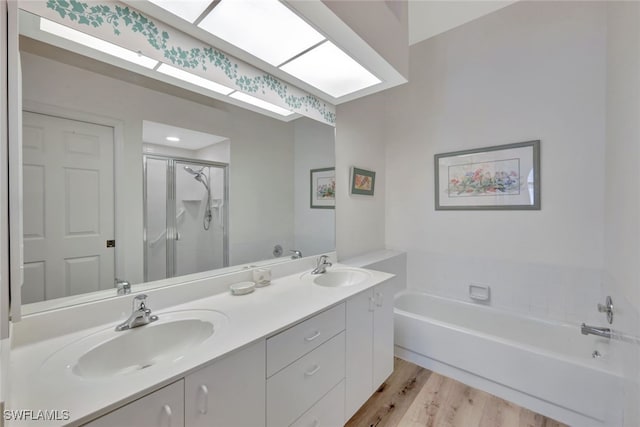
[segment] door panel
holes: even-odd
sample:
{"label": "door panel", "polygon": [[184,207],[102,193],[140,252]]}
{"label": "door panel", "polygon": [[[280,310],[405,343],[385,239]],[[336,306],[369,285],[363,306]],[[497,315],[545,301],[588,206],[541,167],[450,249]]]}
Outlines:
{"label": "door panel", "polygon": [[367,400],[373,391],[372,379],[373,361],[372,357],[373,341],[373,319],[375,307],[372,300],[372,292],[367,290],[348,299],[346,303],[346,388],[345,419],[349,419]]}
{"label": "door panel", "polygon": [[113,128],[109,127],[39,114],[24,112],[23,125],[25,284],[22,291],[23,303],[33,302],[94,291],[113,287],[115,264],[114,248],[106,248],[106,241],[114,238],[114,153]]}
{"label": "door panel", "polygon": [[382,384],[393,372],[394,358],[394,318],[393,307],[394,283],[395,277],[374,288],[374,299],[376,306],[374,317],[373,331],[374,335],[373,344],[373,387],[376,388]]}
{"label": "door panel", "polygon": [[23,170],[24,172],[24,188],[25,192],[24,199],[24,204],[23,227],[25,239],[45,239],[45,171],[44,166],[38,165],[25,165]]}

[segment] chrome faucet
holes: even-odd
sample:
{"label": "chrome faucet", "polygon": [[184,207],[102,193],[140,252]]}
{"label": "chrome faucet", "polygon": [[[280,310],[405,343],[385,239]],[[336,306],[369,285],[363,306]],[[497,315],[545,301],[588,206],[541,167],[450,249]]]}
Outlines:
{"label": "chrome faucet", "polygon": [[293,255],[291,255],[291,259],[298,259],[303,257],[302,252],[299,250],[291,250],[289,251],[293,253]]}
{"label": "chrome faucet", "polygon": [[133,302],[133,311],[129,318],[115,328],[116,331],[122,331],[142,326],[155,321],[159,319],[157,315],[151,315],[151,310],[146,305],[147,294],[142,294],[134,297]]}
{"label": "chrome faucet", "polygon": [[326,272],[326,268],[332,266],[332,263],[328,261],[329,257],[327,255],[323,255],[318,258],[316,268],[310,273],[314,275],[319,274],[323,274]]}
{"label": "chrome faucet", "polygon": [[582,322],[581,329],[581,333],[584,335],[590,335],[588,334],[596,335],[602,337],[608,338],[612,338],[612,332],[610,328],[606,328],[590,326]]}

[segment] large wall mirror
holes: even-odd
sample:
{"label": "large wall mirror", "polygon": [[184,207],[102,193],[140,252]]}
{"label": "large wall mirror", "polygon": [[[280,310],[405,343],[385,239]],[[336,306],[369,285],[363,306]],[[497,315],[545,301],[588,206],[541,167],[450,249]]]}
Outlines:
{"label": "large wall mirror", "polygon": [[[216,274],[223,269],[259,261],[289,259],[294,249],[308,256],[335,250],[334,209],[311,205],[311,170],[334,167],[334,127],[300,116],[278,119],[205,96],[197,90],[180,87],[119,66],[117,62],[101,62],[78,51],[49,44],[44,37],[32,37],[38,29],[39,17],[21,11],[21,51],[23,114],[24,283],[22,290],[23,314],[116,295],[115,282],[120,279],[136,284],[173,278],[193,273]],[[332,188],[324,196],[332,198]]]}

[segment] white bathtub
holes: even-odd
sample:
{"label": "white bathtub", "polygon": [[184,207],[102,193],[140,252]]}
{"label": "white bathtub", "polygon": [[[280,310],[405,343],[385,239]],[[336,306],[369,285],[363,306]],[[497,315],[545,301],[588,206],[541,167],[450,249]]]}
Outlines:
{"label": "white bathtub", "polygon": [[[606,339],[581,334],[578,326],[548,322],[477,304],[452,300],[418,292],[404,291],[395,297],[395,335],[396,355],[432,370],[493,394],[575,427],[600,426],[612,427],[621,425],[621,377],[608,366],[608,344]],[[593,359],[592,354],[596,349],[603,354],[601,358]]]}

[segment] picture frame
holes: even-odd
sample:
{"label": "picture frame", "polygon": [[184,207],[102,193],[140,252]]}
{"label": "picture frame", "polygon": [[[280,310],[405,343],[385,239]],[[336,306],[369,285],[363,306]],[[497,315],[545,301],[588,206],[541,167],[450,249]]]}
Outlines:
{"label": "picture frame", "polygon": [[376,172],[363,169],[355,167],[352,167],[351,172],[351,194],[356,195],[360,195],[373,196],[375,189],[375,178]]}
{"label": "picture frame", "polygon": [[310,170],[310,208],[315,209],[335,209],[335,167],[329,167]]}
{"label": "picture frame", "polygon": [[435,193],[435,210],[541,210],[540,167],[540,140],[524,142],[437,154],[434,157]]}

